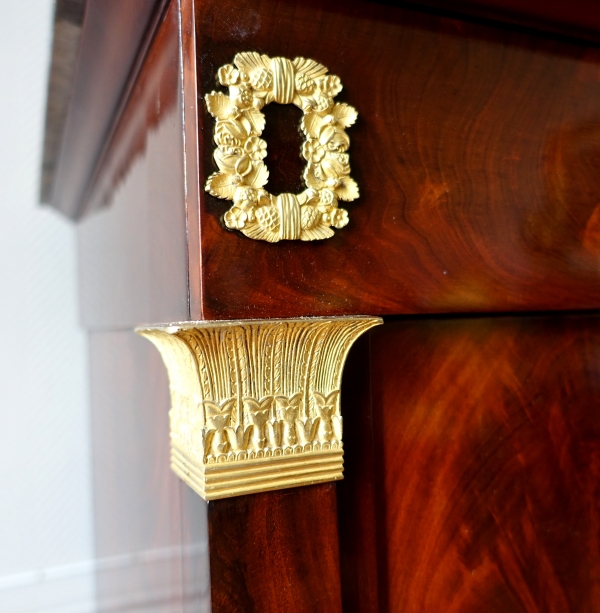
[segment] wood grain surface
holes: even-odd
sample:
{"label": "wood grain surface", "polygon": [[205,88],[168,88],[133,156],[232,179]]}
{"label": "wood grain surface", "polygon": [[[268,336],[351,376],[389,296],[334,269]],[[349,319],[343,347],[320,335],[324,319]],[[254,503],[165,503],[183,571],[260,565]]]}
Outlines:
{"label": "wood grain surface", "polygon": [[596,613],[600,600],[600,414],[596,408],[600,391],[600,316],[581,315],[532,318],[498,318],[398,321],[371,332],[371,376],[375,447],[377,459],[379,525],[386,537],[379,540],[380,610],[392,613]]}
{"label": "wood grain surface", "polygon": [[370,380],[370,335],[367,333],[358,339],[350,350],[343,373],[341,403],[344,433],[344,479],[336,484],[338,505],[338,519],[340,550],[340,565],[343,606],[344,613],[383,613],[379,596],[378,548],[379,540],[387,536],[381,528],[377,509],[375,452],[373,444],[373,422]]}
{"label": "wood grain surface", "polygon": [[[79,232],[84,324],[90,329],[103,330],[200,317],[225,319],[355,313],[393,314],[596,308],[600,305],[600,51],[592,47],[382,4],[280,0],[220,1],[197,2],[195,16],[187,0],[171,5],[147,55],[93,188],[90,204],[107,206],[84,221]],[[347,482],[340,486],[339,510],[332,484],[214,502],[208,512],[212,606],[214,611],[341,611],[389,611],[393,613],[594,612],[600,599],[599,530],[600,422],[593,409],[600,382],[600,321],[597,317],[393,320],[360,344],[344,383],[344,417],[347,427]],[[241,50],[258,50],[273,55],[313,57],[340,76],[346,88],[340,98],[358,107],[361,120],[351,130],[351,161],[363,195],[350,207],[351,224],[324,243],[270,245],[252,241],[221,227],[226,204],[197,191],[212,170],[212,121],[195,98],[215,88],[215,70]],[[163,476],[166,414],[153,416],[146,432],[141,412],[147,401],[154,412],[167,383],[116,332],[94,336],[93,394],[96,398],[97,494],[104,499],[96,522],[103,556],[128,554],[137,547],[168,547],[196,542],[205,509]],[[276,107],[267,110],[272,191],[299,190],[297,112]],[[134,571],[133,586],[168,578],[174,601],[190,592],[203,599],[206,573],[201,559]],[[137,529],[130,511],[162,491],[168,494]],[[127,577],[117,574],[99,581],[105,597],[126,588]],[[124,471],[116,461],[135,440],[134,463]],[[161,462],[160,470],[136,475],[137,461]],[[170,533],[179,508],[183,537]],[[114,435],[121,409],[129,421]],[[136,477],[139,489],[126,487]]]}
{"label": "wood grain surface", "polygon": [[[142,62],[168,0],[67,0],[57,3],[54,28],[53,63],[51,69],[45,133],[44,174],[42,178],[41,199],[71,217],[78,217],[93,204],[85,195],[101,154],[130,92],[130,87]],[[416,4],[423,4],[539,28],[596,41],[600,41],[600,8],[594,0],[468,0],[449,2],[443,0],[417,0]],[[83,19],[84,7],[86,14],[86,23],[81,43],[77,45]],[[68,130],[65,124],[68,115]]]}
{"label": "wood grain surface", "polygon": [[[598,49],[525,33],[357,0],[349,4],[313,0],[296,4],[291,0],[251,0],[241,12],[234,1],[196,3],[196,33],[192,28],[192,3],[188,0],[170,8],[172,27],[168,45],[164,24],[147,56],[90,196],[92,209],[109,200],[116,211],[91,216],[89,238],[82,248],[82,276],[92,289],[83,288],[85,322],[92,327],[125,326],[185,319],[222,319],[368,313],[373,314],[483,312],[596,308],[600,303],[600,174],[600,53]],[[361,198],[350,205],[351,224],[326,241],[266,244],[226,230],[220,221],[228,205],[202,191],[206,178],[212,171],[212,119],[195,98],[215,88],[215,71],[241,49],[256,49],[274,55],[315,57],[341,76],[345,89],[339,97],[359,108],[359,122],[350,129],[352,170],[361,187]],[[295,191],[301,188],[298,123],[301,111],[273,104],[266,108],[272,191]],[[165,309],[151,313],[133,303],[152,304],[142,292],[128,293],[130,284],[140,284],[140,274],[160,289]],[[115,235],[129,241],[132,257],[113,259]],[[182,40],[178,39],[173,13],[181,10]],[[118,204],[126,188],[132,192],[127,207]]]}
{"label": "wood grain surface", "polygon": [[[600,163],[600,50],[520,31],[446,18],[413,10],[362,1],[248,0],[242,8],[236,0],[196,2],[198,84],[200,97],[216,88],[217,67],[230,62],[237,51],[254,50],[272,55],[312,57],[340,76],[345,88],[338,98],[355,105],[360,114],[358,123],[349,129],[352,172],[361,187],[361,199],[349,204],[350,224],[326,242],[266,244],[226,230],[220,222],[228,204],[203,192],[201,202],[203,316],[209,319],[364,313],[388,314],[591,308],[600,306],[600,175],[595,171]],[[270,189],[296,191],[300,185],[297,127],[301,111],[267,109],[268,122],[276,124],[269,135]],[[215,167],[212,160],[214,120],[201,107],[199,140],[201,186]],[[290,146],[293,155],[285,160],[281,152]]]}
{"label": "wood grain surface", "polygon": [[208,505],[212,613],[341,613],[341,592],[340,587],[335,484],[324,484],[212,501]]}
{"label": "wood grain surface", "polygon": [[453,0],[449,2],[445,0],[412,0],[417,4],[423,4],[447,11],[459,12],[478,17],[503,21],[509,23],[543,30],[562,35],[580,39],[586,39],[597,44],[600,40],[600,4],[594,0],[571,0],[567,3],[563,0]]}

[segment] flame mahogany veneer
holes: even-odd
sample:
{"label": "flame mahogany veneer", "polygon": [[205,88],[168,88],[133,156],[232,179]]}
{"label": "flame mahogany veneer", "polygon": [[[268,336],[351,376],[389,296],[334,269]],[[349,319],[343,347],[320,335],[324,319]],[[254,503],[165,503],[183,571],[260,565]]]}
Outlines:
{"label": "flame mahogany veneer", "polygon": [[[399,613],[431,613],[596,612],[599,606],[600,530],[600,413],[595,409],[600,388],[600,315],[473,318],[394,321],[369,333],[370,346],[355,349],[346,385],[346,426],[362,444],[347,445],[347,464],[353,466],[353,482],[340,484],[340,540],[346,564],[344,611],[378,610]],[[370,371],[370,382],[357,383],[356,371]],[[371,599],[361,607],[355,606],[362,593]],[[361,560],[371,560],[365,577]],[[377,534],[364,539],[375,528]]]}
{"label": "flame mahogany veneer", "polygon": [[[358,0],[350,3],[280,0],[249,0],[241,11],[234,0],[196,3],[196,57],[192,57],[194,25],[184,20],[185,164],[180,157],[178,191],[185,182],[187,197],[173,193],[169,211],[187,211],[186,225],[175,230],[156,213],[147,219],[153,239],[165,246],[156,253],[169,257],[168,245],[188,244],[189,317],[219,319],[329,315],[528,311],[600,307],[600,174],[595,171],[600,163],[600,50],[589,45],[560,41],[500,26],[484,25]],[[203,192],[204,181],[214,170],[212,136],[214,123],[199,97],[216,88],[215,72],[241,48],[262,50],[272,55],[315,57],[341,76],[345,88],[339,96],[357,107],[360,119],[350,130],[353,173],[361,189],[361,198],[349,204],[350,224],[331,239],[309,243],[287,242],[272,245],[225,230],[221,218],[229,205]],[[161,65],[169,66],[156,44],[132,94],[97,178],[90,207],[110,202],[131,165],[143,158],[145,140],[162,121],[172,98],[178,58],[171,56],[172,79],[148,88],[147,79],[159,79]],[[275,188],[297,190],[302,164],[295,154],[300,113],[284,107],[285,111],[271,114],[267,161]],[[84,309],[83,318],[91,327],[102,325],[115,295],[128,297],[129,261],[114,262],[103,234],[94,231],[95,238],[85,251],[112,286],[101,285]],[[157,266],[152,283],[168,288],[173,272],[165,265]],[[119,316],[123,325],[160,321],[124,311]],[[148,230],[132,228],[133,237]]]}
{"label": "flame mahogany veneer", "polygon": [[[228,204],[205,194],[201,197],[202,313],[207,319],[364,313],[383,314],[596,308],[600,306],[600,173],[600,49],[498,27],[465,22],[373,3],[276,0],[248,0],[241,12],[236,0],[196,4],[198,74],[201,95],[215,88],[215,69],[231,60],[238,49],[255,49],[273,55],[314,57],[341,77],[344,89],[337,99],[351,103],[359,112],[359,121],[349,130],[352,173],[361,188],[361,198],[348,204],[350,224],[332,238],[318,243],[282,243],[274,246],[223,231],[220,219]],[[212,118],[200,108],[201,186],[212,171]],[[284,176],[288,192],[298,189],[300,163]],[[286,164],[270,167],[271,175],[286,172]],[[289,118],[288,131],[295,132],[298,119]]]}
{"label": "flame mahogany veneer", "polygon": [[[593,45],[502,25],[459,20],[424,11],[370,2],[267,0],[197,2],[172,0],[155,34],[94,179],[86,207],[93,212],[79,224],[82,319],[92,334],[92,412],[110,425],[95,431],[96,537],[105,540],[107,555],[122,555],[136,522],[135,509],[114,500],[136,480],[145,485],[138,498],[157,507],[156,526],[142,533],[133,550],[208,545],[208,551],[168,566],[181,585],[166,597],[173,612],[193,609],[189,595],[206,605],[207,563],[213,612],[341,612],[440,613],[593,613],[599,610],[599,423],[594,408],[599,385],[600,325],[596,315],[563,315],[560,311],[600,308],[600,51]],[[204,318],[278,317],[348,314],[389,314],[389,322],[360,341],[353,350],[342,388],[346,452],[345,482],[204,503],[180,490],[158,462],[137,460],[124,440],[113,438],[121,413],[132,421],[123,432],[153,442],[139,451],[140,458],[161,458],[168,446],[164,424],[151,419],[168,411],[168,396],[141,392],[157,363],[127,335],[134,325]],[[346,86],[340,97],[358,108],[360,121],[350,130],[353,174],[361,187],[361,198],[349,206],[351,223],[326,242],[268,245],[225,230],[220,219],[228,204],[205,194],[202,185],[212,171],[212,120],[203,108],[202,95],[215,88],[215,71],[239,50],[258,50],[273,55],[310,57],[323,62]],[[297,190],[302,166],[296,156],[298,111],[267,109],[271,190]],[[106,599],[121,588],[123,577],[100,581]],[[139,585],[152,584],[161,572],[139,568]],[[554,315],[507,317],[502,312],[538,310]],[[174,516],[182,523],[179,537],[168,531]]]}

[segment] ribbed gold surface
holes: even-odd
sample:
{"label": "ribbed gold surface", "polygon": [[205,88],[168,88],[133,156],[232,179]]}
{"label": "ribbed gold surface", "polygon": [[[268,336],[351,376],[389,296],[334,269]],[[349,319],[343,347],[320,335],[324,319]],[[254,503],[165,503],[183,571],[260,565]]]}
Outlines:
{"label": "ribbed gold surface", "polygon": [[199,465],[176,447],[172,447],[171,462],[171,469],[201,496],[206,500],[211,500],[239,495],[268,491],[343,479],[343,449],[338,449],[315,452],[308,454],[297,454],[221,463],[210,465]]}
{"label": "ribbed gold surface", "polygon": [[377,317],[341,317],[280,320],[220,321],[189,322],[137,330],[159,348],[168,370],[171,392],[170,422],[173,470],[206,500],[340,479],[343,471],[342,418],[340,407],[340,389],[343,367],[350,347],[359,335],[382,321]]}

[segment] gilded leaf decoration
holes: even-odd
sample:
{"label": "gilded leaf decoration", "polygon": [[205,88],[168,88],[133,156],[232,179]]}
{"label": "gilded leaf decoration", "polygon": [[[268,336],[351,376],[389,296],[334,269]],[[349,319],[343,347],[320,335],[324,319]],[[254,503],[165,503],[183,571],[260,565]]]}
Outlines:
{"label": "gilded leaf decoration", "polygon": [[169,373],[172,405],[170,409],[172,468],[187,483],[207,499],[338,479],[342,477],[343,455],[340,391],[342,368],[351,345],[358,336],[382,321],[372,317],[341,317],[235,322],[195,322],[139,329],[139,333],[151,340],[161,352]]}
{"label": "gilded leaf decoration", "polygon": [[[205,96],[208,111],[216,119],[214,135],[215,144],[214,159],[219,170],[208,178],[204,188],[213,196],[232,201],[234,205],[225,213],[224,222],[228,228],[240,231],[250,238],[274,242],[286,239],[319,240],[334,236],[333,228],[343,228],[349,221],[348,212],[339,206],[339,201],[352,201],[359,198],[359,187],[351,177],[348,150],[351,143],[345,130],[354,124],[358,115],[356,109],[345,103],[333,103],[343,87],[338,76],[328,74],[327,68],[311,59],[296,58],[292,61],[278,57],[273,58],[254,52],[237,53],[232,63],[221,67],[216,74],[220,84],[229,90],[228,94],[213,91]],[[303,193],[272,195],[265,189],[269,175],[265,160],[268,145],[261,137],[266,124],[261,108],[272,102],[294,104],[304,111],[300,126],[306,137],[301,153],[307,163],[303,175],[306,187]]]}

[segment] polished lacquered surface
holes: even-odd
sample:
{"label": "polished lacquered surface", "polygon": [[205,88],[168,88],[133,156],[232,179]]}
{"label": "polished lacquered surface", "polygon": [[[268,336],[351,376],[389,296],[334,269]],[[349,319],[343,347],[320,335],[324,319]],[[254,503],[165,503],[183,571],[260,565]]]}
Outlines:
{"label": "polished lacquered surface", "polygon": [[370,378],[370,336],[367,332],[354,344],[349,353],[343,375],[341,401],[344,429],[344,479],[336,484],[338,499],[338,518],[343,609],[344,613],[367,613],[385,611],[380,605],[386,601],[379,596],[378,551],[381,545],[377,538],[386,538],[379,525],[380,519],[377,512],[375,476],[376,472],[373,442],[373,419]]}
{"label": "polished lacquered surface", "polygon": [[[600,390],[600,316],[569,316],[395,321],[371,332],[371,379],[376,492],[371,501],[377,509],[379,599],[381,610],[400,613],[479,612],[507,613],[543,611],[590,613],[597,610],[600,586],[597,571],[600,566],[600,417],[594,407]],[[353,535],[347,527],[340,532],[340,541]]]}
{"label": "polished lacquered surface", "polygon": [[[205,318],[236,318],[358,313],[383,314],[588,308],[600,306],[600,175],[595,171],[600,161],[600,50],[519,31],[439,17],[425,13],[365,2],[294,2],[290,0],[251,0],[242,11],[234,0],[196,3],[197,50],[200,96],[216,88],[215,71],[241,50],[257,50],[275,56],[315,58],[340,77],[346,89],[337,97],[357,107],[360,121],[349,129],[352,172],[361,188],[361,198],[348,206],[351,223],[326,242],[265,244],[226,230],[220,220],[228,204],[203,192],[201,213],[203,312]],[[297,190],[301,164],[277,164],[280,149],[274,142],[266,161],[280,189]],[[201,109],[200,123],[201,185],[215,168],[212,158],[213,119]],[[286,116],[286,129],[294,136],[300,112]]]}
{"label": "polished lacquered surface", "polygon": [[[172,3],[150,49],[88,201],[95,212],[80,225],[80,262],[84,324],[93,332],[91,346],[98,496],[104,501],[96,525],[105,556],[134,551],[140,542],[159,547],[200,543],[206,509],[186,488],[173,489],[164,454],[168,444],[166,378],[153,347],[123,330],[137,325],[188,319],[274,317],[356,313],[396,315],[385,326],[360,342],[352,353],[342,391],[346,449],[346,474],[336,509],[335,486],[296,489],[210,503],[208,521],[213,611],[340,611],[386,611],[402,613],[552,611],[591,612],[597,600],[599,427],[593,411],[600,375],[596,364],[600,339],[596,317],[400,319],[401,314],[589,308],[600,304],[600,146],[600,50],[510,29],[454,20],[382,4],[276,0],[202,2]],[[358,108],[360,119],[350,130],[352,167],[363,196],[350,206],[351,224],[324,243],[263,244],[225,230],[219,220],[228,205],[199,191],[212,170],[212,120],[195,98],[215,88],[215,71],[241,49],[291,57],[302,55],[321,61],[343,80],[345,100]],[[288,108],[267,109],[271,191],[298,190],[302,164],[296,156],[298,112]],[[166,602],[178,602],[188,591],[202,596],[207,578],[205,557],[185,558],[180,571],[172,561],[132,576],[135,587],[164,578],[174,587]],[[155,505],[156,535],[147,524],[136,531],[132,513],[142,501]],[[124,575],[99,581],[104,596],[123,586]],[[134,463],[124,469],[117,462],[135,440]],[[179,512],[183,537],[168,532]]]}
{"label": "polished lacquered surface", "polygon": [[543,30],[562,35],[596,42],[600,41],[600,5],[594,0],[571,0],[567,3],[563,0],[454,0],[450,2],[443,0],[412,0],[419,4],[423,4],[447,11],[460,12],[469,15],[491,19],[496,19],[509,23]]}
{"label": "polished lacquered surface", "polygon": [[[348,6],[331,3],[254,0],[238,15],[234,2],[197,4],[195,34],[191,1],[181,2],[182,41],[173,26],[169,39],[157,34],[93,187],[89,205],[122,211],[93,214],[83,227],[91,227],[82,252],[84,320],[91,327],[124,326],[187,319],[221,319],[364,313],[381,314],[573,309],[596,307],[600,302],[600,212],[600,178],[595,171],[600,129],[600,51],[594,48],[492,26],[454,20],[416,11],[357,1]],[[242,48],[289,56],[304,55],[321,61],[341,77],[346,89],[340,95],[359,109],[359,122],[350,129],[353,174],[361,187],[361,198],[349,206],[351,223],[327,241],[263,243],[226,230],[220,220],[228,204],[203,192],[204,181],[212,171],[212,119],[195,97],[197,74],[199,96],[215,88],[215,70]],[[273,104],[266,108],[272,191],[298,191],[302,166],[297,125],[301,112]],[[155,304],[138,291],[136,299],[126,293],[130,285],[155,286],[165,307],[151,312],[142,305]],[[116,235],[127,241],[133,257],[120,258],[121,248],[112,249]],[[183,84],[178,79],[178,46],[183,45]],[[134,173],[151,164],[148,181]],[[342,40],[319,34],[346,32]],[[130,201],[126,213],[118,199]],[[230,27],[234,14],[240,27]]]}
{"label": "polished lacquered surface", "polygon": [[210,502],[208,506],[212,613],[270,612],[275,613],[342,613],[341,600],[338,541],[336,518],[336,495],[335,484],[328,483],[237,497]]}

